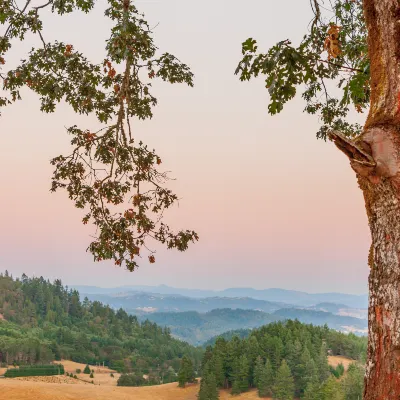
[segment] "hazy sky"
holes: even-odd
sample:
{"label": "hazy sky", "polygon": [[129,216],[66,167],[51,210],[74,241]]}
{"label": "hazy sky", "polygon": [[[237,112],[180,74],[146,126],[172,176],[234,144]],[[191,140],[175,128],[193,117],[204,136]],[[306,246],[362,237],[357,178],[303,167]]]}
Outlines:
{"label": "hazy sky", "polygon": [[[54,156],[68,152],[69,139],[63,127],[75,124],[89,128],[97,126],[94,117],[78,117],[65,105],[60,105],[56,114],[41,114],[36,96],[24,90],[24,101],[5,109],[0,120],[1,143],[0,150],[0,269],[19,275],[23,272],[52,278],[61,277],[64,283],[106,286],[144,284],[167,284],[181,287],[217,289],[236,286],[261,288],[278,287],[316,292],[327,291],[366,292],[368,271],[367,260],[370,238],[362,194],[347,160],[332,144],[317,140],[318,119],[302,113],[303,103],[299,97],[291,102],[279,116],[270,117],[267,112],[268,94],[261,80],[242,84],[233,73],[241,55],[241,42],[250,36],[258,39],[261,48],[265,49],[283,39],[300,40],[311,18],[308,0],[201,0],[136,1],[136,5],[145,12],[151,25],[159,24],[155,30],[155,38],[160,50],[170,52],[189,65],[195,74],[195,88],[163,84],[156,84],[159,105],[152,120],[142,123],[134,122],[135,135],[156,149],[166,170],[171,170],[177,180],[169,184],[182,199],[179,207],[167,213],[166,220],[176,229],[185,228],[196,229],[201,239],[185,253],[159,248],[156,255],[157,263],[150,265],[145,259],[138,271],[131,273],[114,266],[112,262],[93,263],[91,255],[85,252],[92,230],[81,223],[83,212],[74,208],[64,191],[53,195],[49,192],[52,169],[48,161]],[[96,63],[104,59],[104,41],[109,33],[110,23],[102,14],[106,3],[100,0],[95,10],[88,16],[76,14],[65,17],[46,18],[45,37],[70,43]],[[29,42],[14,49],[22,53],[38,42],[32,37]],[[12,57],[24,58],[14,50]]]}

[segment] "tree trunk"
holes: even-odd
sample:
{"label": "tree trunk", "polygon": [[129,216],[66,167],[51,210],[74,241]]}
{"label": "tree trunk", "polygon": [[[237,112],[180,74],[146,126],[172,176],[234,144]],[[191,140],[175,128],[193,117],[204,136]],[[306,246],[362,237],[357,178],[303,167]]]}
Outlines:
{"label": "tree trunk", "polygon": [[362,135],[353,142],[334,132],[332,137],[337,147],[347,155],[363,192],[371,231],[372,243],[368,260],[371,269],[369,279],[369,334],[364,396],[364,400],[400,400],[400,394],[400,0],[364,0],[363,5],[368,34],[369,55],[371,63],[371,103],[369,115]]}

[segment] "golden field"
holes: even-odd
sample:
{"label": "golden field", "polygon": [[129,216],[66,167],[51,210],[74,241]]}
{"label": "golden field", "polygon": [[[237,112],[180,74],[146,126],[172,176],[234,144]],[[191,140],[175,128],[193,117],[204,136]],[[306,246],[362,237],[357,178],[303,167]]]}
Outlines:
{"label": "golden field", "polygon": [[[92,380],[86,374],[78,374],[79,380],[63,376],[15,378],[11,379],[0,379],[0,400],[114,400],[197,400],[197,395],[199,388],[199,384],[189,385],[185,389],[178,388],[176,383],[146,387],[117,387],[116,383],[119,375],[107,368],[91,366],[95,371],[93,380],[95,384],[87,383]],[[346,369],[352,361],[347,358],[338,356],[329,356],[329,363],[334,366],[342,362]],[[86,366],[69,361],[62,361],[66,371],[75,373],[77,368],[82,369]],[[242,400],[258,399],[257,391],[251,391],[240,396],[235,396],[235,399]],[[221,391],[220,400],[233,399],[228,391]],[[116,377],[109,377],[112,371]]]}

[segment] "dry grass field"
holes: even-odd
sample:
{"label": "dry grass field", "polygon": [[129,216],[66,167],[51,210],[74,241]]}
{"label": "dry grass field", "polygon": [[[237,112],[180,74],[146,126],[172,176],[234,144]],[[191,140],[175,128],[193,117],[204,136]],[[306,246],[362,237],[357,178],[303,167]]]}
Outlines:
{"label": "dry grass field", "polygon": [[[99,386],[88,384],[70,384],[48,383],[33,381],[26,381],[14,379],[0,379],[0,400],[111,400],[129,400],[133,399],[142,400],[197,400],[197,396],[199,385],[192,385],[182,389],[178,388],[176,383],[157,386],[134,388],[107,386],[108,385]],[[234,398],[240,400],[244,400],[257,399],[257,393],[253,391]],[[232,398],[228,392],[222,390],[220,400],[227,400]]]}
{"label": "dry grass field", "polygon": [[[63,364],[65,371],[71,373],[71,372],[75,374],[77,369],[81,369],[83,371],[86,365],[86,364],[77,363],[72,361],[66,360],[61,360],[60,363]],[[90,369],[95,371],[95,374],[101,373],[103,374],[107,374],[113,373],[117,372],[108,368],[109,367],[95,366],[89,365]]]}
{"label": "dry grass field", "polygon": [[[84,381],[92,381],[86,374],[78,374],[79,380],[64,376],[0,379],[0,400],[118,400],[197,400],[199,385],[190,385],[184,389],[178,388],[176,383],[147,387],[115,387],[119,374],[106,368],[91,367],[95,370],[94,377],[94,385]],[[353,360],[338,356],[329,356],[329,362],[333,367],[342,362],[346,369]],[[76,373],[76,368],[82,369],[86,366],[69,361],[62,361],[66,371]],[[256,391],[252,391],[235,397],[235,399],[242,400],[258,399]],[[220,400],[233,399],[228,391],[221,391]],[[110,377],[110,372],[114,372],[115,378]]]}
{"label": "dry grass field", "polygon": [[350,364],[355,362],[355,361],[346,357],[340,356],[328,356],[328,360],[329,364],[335,367],[339,364],[342,363],[345,369],[346,370],[347,370]]}

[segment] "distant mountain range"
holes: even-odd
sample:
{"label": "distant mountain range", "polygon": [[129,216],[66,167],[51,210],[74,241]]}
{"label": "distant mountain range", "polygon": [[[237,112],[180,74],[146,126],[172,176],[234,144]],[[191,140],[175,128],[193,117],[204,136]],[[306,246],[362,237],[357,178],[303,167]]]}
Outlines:
{"label": "distant mountain range", "polygon": [[253,310],[231,309],[218,309],[205,313],[200,313],[192,311],[186,312],[178,312],[156,313],[141,316],[139,318],[143,321],[147,319],[161,326],[166,326],[170,328],[171,332],[174,336],[194,345],[201,345],[212,337],[222,334],[227,331],[242,329],[253,329],[278,320],[295,319],[305,323],[316,325],[323,325],[327,324],[330,328],[345,332],[353,332],[360,335],[366,334],[367,326],[367,320],[360,319],[346,316],[342,317],[328,312],[299,309],[280,309],[271,314],[260,311]]}
{"label": "distant mountain range", "polygon": [[206,312],[216,309],[222,309],[226,308],[263,311],[268,313],[272,313],[282,308],[291,306],[285,303],[278,303],[244,297],[240,298],[217,297],[203,298],[194,298],[178,295],[161,294],[157,293],[131,292],[126,293],[106,294],[96,294],[82,293],[81,296],[86,296],[92,301],[97,300],[109,305],[115,309],[122,308],[129,313],[138,315],[156,312],[183,312],[187,311]]}
{"label": "distant mountain range", "polygon": [[306,307],[314,306],[319,303],[334,303],[346,305],[348,308],[361,309],[366,309],[368,306],[368,294],[357,295],[338,293],[321,293],[313,294],[304,292],[281,289],[269,289],[259,290],[251,288],[232,288],[219,291],[194,289],[178,288],[170,287],[165,285],[155,286],[127,286],[112,288],[103,288],[92,286],[82,286],[76,285],[74,286],[80,293],[93,294],[112,294],[132,292],[154,293],[168,295],[179,295],[197,299],[213,297],[248,298],[273,302],[283,303]]}

